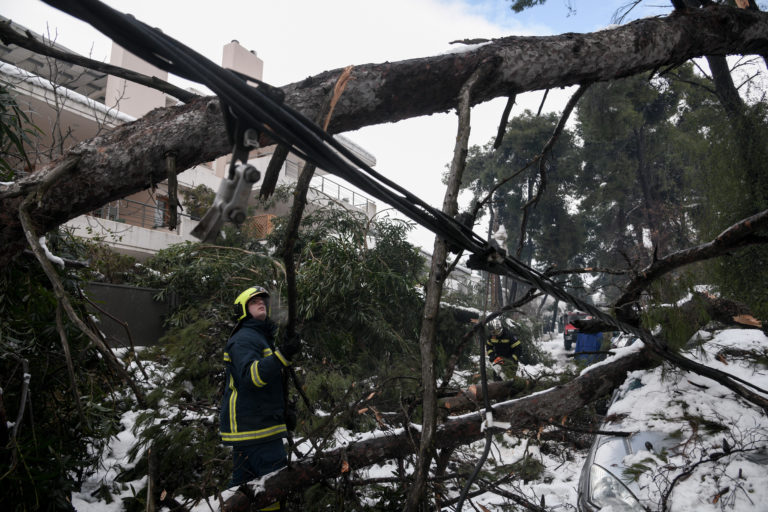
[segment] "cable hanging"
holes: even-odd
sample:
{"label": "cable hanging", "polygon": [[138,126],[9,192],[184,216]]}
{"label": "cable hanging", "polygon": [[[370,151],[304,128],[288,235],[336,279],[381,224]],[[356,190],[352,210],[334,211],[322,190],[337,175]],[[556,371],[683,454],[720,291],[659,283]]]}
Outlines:
{"label": "cable hanging", "polygon": [[[409,191],[381,175],[307,118],[284,103],[282,91],[263,82],[253,80],[223,68],[157,29],[151,27],[96,0],[42,0],[48,4],[89,23],[119,44],[144,60],[170,73],[207,86],[219,97],[229,127],[233,119],[238,126],[256,130],[287,147],[299,157],[345,180],[370,195],[392,206],[412,220],[446,241],[455,253],[465,249],[470,255],[467,266],[513,277],[586,312],[606,324],[638,337],[665,358],[683,367],[707,373],[700,365],[672,352],[664,341],[655,338],[649,331],[623,322],[583,300],[568,293],[553,281],[516,258],[512,257],[492,242],[488,242],[452,217],[431,206]],[[708,369],[728,379],[730,388],[745,396],[743,389],[735,383],[737,378],[713,369]],[[248,81],[257,83],[256,87],[249,85]]]}

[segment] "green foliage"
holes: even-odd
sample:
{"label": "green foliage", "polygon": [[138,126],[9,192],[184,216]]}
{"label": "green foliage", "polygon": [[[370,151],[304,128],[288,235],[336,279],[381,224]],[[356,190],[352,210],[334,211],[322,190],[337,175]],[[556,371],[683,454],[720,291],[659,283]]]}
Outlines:
{"label": "green foliage", "polygon": [[102,240],[86,239],[75,236],[72,231],[66,228],[61,228],[57,231],[51,232],[46,237],[48,246],[52,252],[60,257],[73,260],[86,262],[88,266],[72,276],[82,280],[103,281],[115,284],[122,284],[133,279],[133,273],[137,263],[135,258],[117,252]]}
{"label": "green foliage", "polygon": [[[402,356],[414,350],[419,325],[420,298],[415,288],[423,263],[420,253],[404,240],[409,225],[387,219],[369,222],[364,218],[338,207],[330,207],[315,211],[305,218],[302,231],[297,244],[299,271],[297,278],[299,316],[303,320],[302,332],[309,345],[308,352],[344,368],[373,369],[381,362],[391,360],[393,353]],[[283,229],[280,225],[275,236],[279,236]]]}
{"label": "green foliage", "polygon": [[[559,116],[553,114],[537,116],[527,111],[509,121],[501,146],[494,150],[492,141],[482,147],[472,146],[469,151],[464,181],[473,194],[473,201],[480,201],[499,183],[521,171],[523,172],[500,187],[494,195],[492,207],[509,236],[506,249],[514,255],[520,243],[520,229],[524,206],[536,191],[545,184],[540,179],[538,164],[527,167],[541,152],[554,131]],[[566,128],[559,138],[547,160],[546,183],[545,191],[535,208],[530,209],[526,224],[526,243],[520,257],[529,262],[536,261],[537,266],[566,268],[585,265],[582,248],[586,237],[586,229],[573,207],[575,178],[579,168],[574,135]],[[571,286],[581,286],[580,277],[573,277]]]}
{"label": "green foliage", "polygon": [[160,252],[146,263],[135,275],[133,284],[162,289],[161,295],[173,298],[178,306],[170,316],[167,322],[170,327],[183,327],[202,317],[222,322],[232,321],[232,302],[241,291],[256,283],[274,290],[282,276],[281,266],[262,249],[256,252],[233,247],[213,246],[195,243],[185,243],[173,246]]}
{"label": "green foliage", "polygon": [[[74,399],[61,340],[55,323],[56,299],[46,278],[35,260],[19,258],[0,271],[0,369],[3,406],[8,420],[15,420],[21,408],[25,404],[23,417],[17,427],[17,437],[0,448],[0,459],[3,470],[0,476],[0,493],[3,497],[4,510],[70,510],[69,493],[78,489],[85,476],[99,461],[100,451],[110,436],[117,431],[117,416],[123,405],[122,396],[113,392],[114,386],[102,360],[82,334],[64,318],[64,329],[75,367],[75,382],[79,399],[79,409]],[[28,403],[22,404],[25,370],[29,375]],[[62,271],[64,284],[71,285],[78,281]],[[75,301],[75,307],[82,313],[82,307]]]}
{"label": "green foliage", "polygon": [[623,471],[623,476],[626,481],[637,481],[643,474],[654,470],[657,465],[656,458],[649,457],[625,467]]}
{"label": "green foliage", "polygon": [[183,199],[184,208],[187,214],[193,219],[197,220],[201,219],[212,205],[215,199],[216,192],[208,187],[202,184],[192,189],[183,189],[181,192]]}
{"label": "green foliage", "polygon": [[532,7],[538,5],[543,5],[547,0],[511,0],[511,8],[514,12],[518,13],[524,10]]}
{"label": "green foliage", "polygon": [[[696,142],[700,126],[687,118],[694,115],[692,107],[703,107],[698,90],[680,82],[667,79],[646,80],[642,75],[606,83],[593,84],[578,105],[579,133],[584,142],[581,153],[585,163],[575,186],[584,196],[581,206],[586,223],[589,227],[589,252],[602,266],[617,267],[625,266],[627,258],[646,265],[649,251],[644,245],[649,239],[663,253],[689,246],[695,239],[695,232],[690,228],[688,211],[700,200],[690,191],[702,164],[702,145]],[[683,66],[679,71],[683,78],[696,81],[690,66]],[[606,284],[615,280],[606,277]]]}
{"label": "green foliage", "polygon": [[[709,139],[711,151],[708,165],[704,169],[702,180],[698,184],[702,197],[706,198],[707,208],[698,211],[704,239],[712,239],[733,224],[747,217],[768,209],[768,178],[764,170],[764,164],[768,159],[768,148],[764,142],[768,137],[768,115],[764,103],[746,108],[741,118],[728,120],[724,115],[719,118]],[[764,244],[735,250],[730,257],[713,260],[706,264],[706,271],[712,284],[725,296],[736,297],[749,306],[755,316],[759,318],[768,318],[768,289],[765,285],[768,280],[768,246]]]}
{"label": "green foliage", "polygon": [[[155,480],[155,502],[160,503],[161,493],[165,492],[167,496],[181,496],[193,500],[203,500],[225,488],[231,476],[231,462],[228,450],[221,445],[217,430],[199,419],[189,419],[187,410],[165,410],[158,408],[143,417],[135,426],[141,431],[140,441],[129,449],[129,457],[137,463],[131,468],[121,472],[117,478],[117,482],[130,482],[140,479],[149,473],[149,465],[152,464],[152,473]],[[137,492],[136,498],[124,501],[125,510],[139,512],[146,509],[146,487]]]}
{"label": "green foliage", "polygon": [[216,323],[210,319],[200,319],[189,325],[172,330],[160,340],[164,355],[174,362],[175,370],[171,384],[174,400],[187,403],[207,402],[211,406],[216,406],[221,395],[223,372],[223,343],[218,341],[228,338],[228,331],[224,329],[227,324]]}
{"label": "green foliage", "polygon": [[538,458],[534,457],[529,454],[525,454],[522,458],[515,462],[515,463],[497,468],[497,470],[505,474],[514,473],[517,478],[521,479],[525,483],[541,479],[546,468],[542,462]]}
{"label": "green foliage", "polygon": [[709,435],[713,435],[724,432],[730,431],[729,426],[722,423],[711,418],[703,416],[699,414],[691,414],[690,412],[686,412],[683,417],[691,426],[695,430],[700,429]]}
{"label": "green foliage", "polygon": [[[298,435],[310,435],[319,446],[325,446],[324,436],[339,428],[368,431],[378,425],[374,411],[401,411],[403,401],[418,402],[420,368],[417,339],[422,307],[417,285],[423,262],[419,252],[405,240],[409,225],[385,218],[372,221],[341,208],[325,206],[304,217],[296,249],[299,321],[305,345],[298,370],[304,383],[303,389],[315,408],[333,413],[329,416],[312,416],[298,399]],[[168,320],[169,331],[157,349],[144,354],[144,358],[167,363],[173,374],[147,397],[152,407],[137,422],[138,445],[134,450],[135,466],[127,469],[121,478],[126,484],[146,474],[149,467],[148,448],[157,454],[157,488],[195,500],[226,486],[229,476],[229,456],[218,440],[218,423],[181,420],[202,411],[217,417],[223,376],[222,351],[232,325],[230,305],[240,291],[253,284],[262,284],[272,291],[271,316],[281,325],[285,320],[283,264],[268,253],[266,248],[279,245],[285,232],[285,220],[278,220],[275,234],[264,244],[248,245],[254,249],[186,243],[167,249],[137,268],[132,283],[161,289],[164,296],[174,297],[176,305]],[[146,490],[139,489],[126,507],[138,510],[146,501]],[[455,343],[461,331],[457,328],[443,336],[446,344]],[[306,501],[314,505],[323,501],[317,497]],[[325,497],[338,500],[337,490]],[[238,243],[252,244],[245,238]]]}
{"label": "green foliage", "polygon": [[[661,326],[663,330],[662,336],[672,348],[676,350],[684,347],[695,333],[710,320],[702,296],[694,291],[694,285],[701,276],[694,272],[679,272],[670,276],[662,282],[655,283],[649,288],[648,305],[643,312],[643,324],[649,326]],[[674,307],[672,303],[687,295],[691,298],[685,308]]]}

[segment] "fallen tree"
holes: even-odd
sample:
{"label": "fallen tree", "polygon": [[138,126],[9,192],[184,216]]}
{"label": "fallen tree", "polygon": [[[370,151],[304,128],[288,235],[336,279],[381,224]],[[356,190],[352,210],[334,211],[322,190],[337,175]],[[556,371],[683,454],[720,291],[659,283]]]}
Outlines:
{"label": "fallen tree", "polygon": [[[407,430],[403,429],[315,455],[310,458],[294,462],[291,466],[248,484],[250,496],[240,491],[227,500],[224,510],[233,511],[244,511],[264,506],[281,499],[289,493],[327,479],[336,478],[352,471],[406,456],[416,452],[419,446],[420,429],[410,426]],[[654,362],[646,350],[631,353],[596,366],[566,384],[522,398],[496,404],[493,408],[494,422],[504,422],[492,428],[519,432],[525,429],[538,429],[563,417],[608,393],[623,382],[628,372],[649,367]],[[435,448],[441,450],[471,443],[482,438],[484,434],[485,413],[481,411],[460,416],[451,417],[437,428],[433,439]]]}
{"label": "fallen tree", "polygon": [[[609,80],[647,71],[662,70],[701,55],[766,52],[768,48],[768,14],[724,7],[710,7],[659,18],[640,20],[617,28],[593,33],[540,37],[506,37],[471,46],[457,53],[390,63],[361,65],[352,68],[349,82],[335,109],[327,131],[337,133],[374,125],[454,109],[460,90],[475,70],[483,64],[492,68],[473,88],[472,104],[511,94],[588,82]],[[120,126],[107,134],[78,144],[61,157],[16,183],[0,185],[0,264],[5,264],[26,247],[17,211],[23,195],[37,188],[49,173],[61,174],[54,186],[39,192],[36,203],[30,208],[30,219],[38,232],[44,232],[104,204],[149,187],[167,178],[166,154],[173,151],[179,171],[231,152],[218,102],[215,98],[201,98],[181,107],[161,108],[134,122]],[[286,103],[310,118],[315,118],[343,70],[332,70],[283,87]]]}
{"label": "fallen tree", "polygon": [[[503,38],[467,48],[465,52],[395,63],[369,64],[352,68],[350,82],[338,103],[328,131],[336,133],[369,125],[454,109],[461,89],[480,68],[488,69],[472,88],[472,103],[524,91],[604,80],[675,66],[693,56],[764,51],[768,40],[768,18],[759,13],[719,8],[680,13],[666,18],[640,21],[622,27],[593,34],[570,34],[539,38]],[[38,234],[112,200],[150,186],[167,178],[166,155],[173,152],[180,170],[230,152],[218,100],[205,97],[179,108],[161,109],[104,136],[80,143],[62,158],[21,181],[0,187],[0,262],[6,262],[24,247],[18,208],[24,198],[29,206],[29,224]],[[290,491],[359,468],[419,451],[420,433],[412,430],[352,445],[301,462],[265,480],[264,489],[256,490],[256,504],[266,504]],[[510,422],[510,429],[536,428],[568,413],[617,386],[634,364],[646,364],[648,356],[636,355],[596,368],[571,383],[528,398],[498,405],[495,410],[497,419]],[[310,118],[317,118],[328,95],[342,72],[336,69],[282,88],[287,103]],[[482,438],[482,415],[476,413],[452,419],[438,428],[428,444],[441,450]]]}

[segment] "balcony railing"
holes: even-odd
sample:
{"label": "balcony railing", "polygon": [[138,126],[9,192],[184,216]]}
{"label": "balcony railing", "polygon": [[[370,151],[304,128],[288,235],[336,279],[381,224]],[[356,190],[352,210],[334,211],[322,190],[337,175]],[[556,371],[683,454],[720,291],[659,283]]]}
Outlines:
{"label": "balcony railing", "polygon": [[[156,229],[168,226],[170,218],[167,202],[161,200],[155,205],[150,205],[129,199],[120,199],[104,205],[100,208],[91,212],[92,216],[106,219],[131,225],[151,229]],[[178,212],[179,218],[189,218],[191,216]]]}
{"label": "balcony railing", "polygon": [[[324,176],[315,174],[310,182],[310,187],[335,200],[369,212],[369,208],[375,207],[375,202],[370,199],[366,196],[349,188],[339,184]],[[299,168],[297,163],[286,161],[286,176],[297,179],[299,174]]]}

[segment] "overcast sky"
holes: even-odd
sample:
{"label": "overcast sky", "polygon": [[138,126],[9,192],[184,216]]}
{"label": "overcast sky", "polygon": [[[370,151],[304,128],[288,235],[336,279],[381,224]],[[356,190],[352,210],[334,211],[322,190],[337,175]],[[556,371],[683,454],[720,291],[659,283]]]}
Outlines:
{"label": "overcast sky", "polygon": [[[376,0],[292,0],[272,1],[218,0],[206,3],[175,0],[111,0],[106,3],[162,30],[216,62],[220,62],[223,45],[236,38],[247,49],[255,51],[264,62],[264,80],[278,87],[324,71],[349,65],[392,61],[439,54],[452,48],[451,41],[469,38],[488,38],[512,35],[543,35],[567,32],[589,32],[611,24],[614,13],[627,1],[552,0],[517,15],[510,10],[508,0]],[[451,112],[366,128],[345,134],[377,157],[376,169],[439,208],[445,192],[440,177],[451,160],[456,128],[456,115]],[[0,0],[0,13],[38,33],[51,33],[57,41],[72,50],[99,60],[108,61],[111,43],[95,29],[36,0]],[[505,101],[500,99],[473,108],[470,144],[483,145],[495,134]],[[511,115],[538,108],[543,93],[535,92],[519,96]],[[569,97],[570,90],[550,91],[545,110],[560,111]],[[423,228],[412,233],[411,241],[431,251],[434,237]],[[633,17],[655,14],[647,8],[632,13]],[[191,85],[171,77],[170,81],[185,86]]]}

